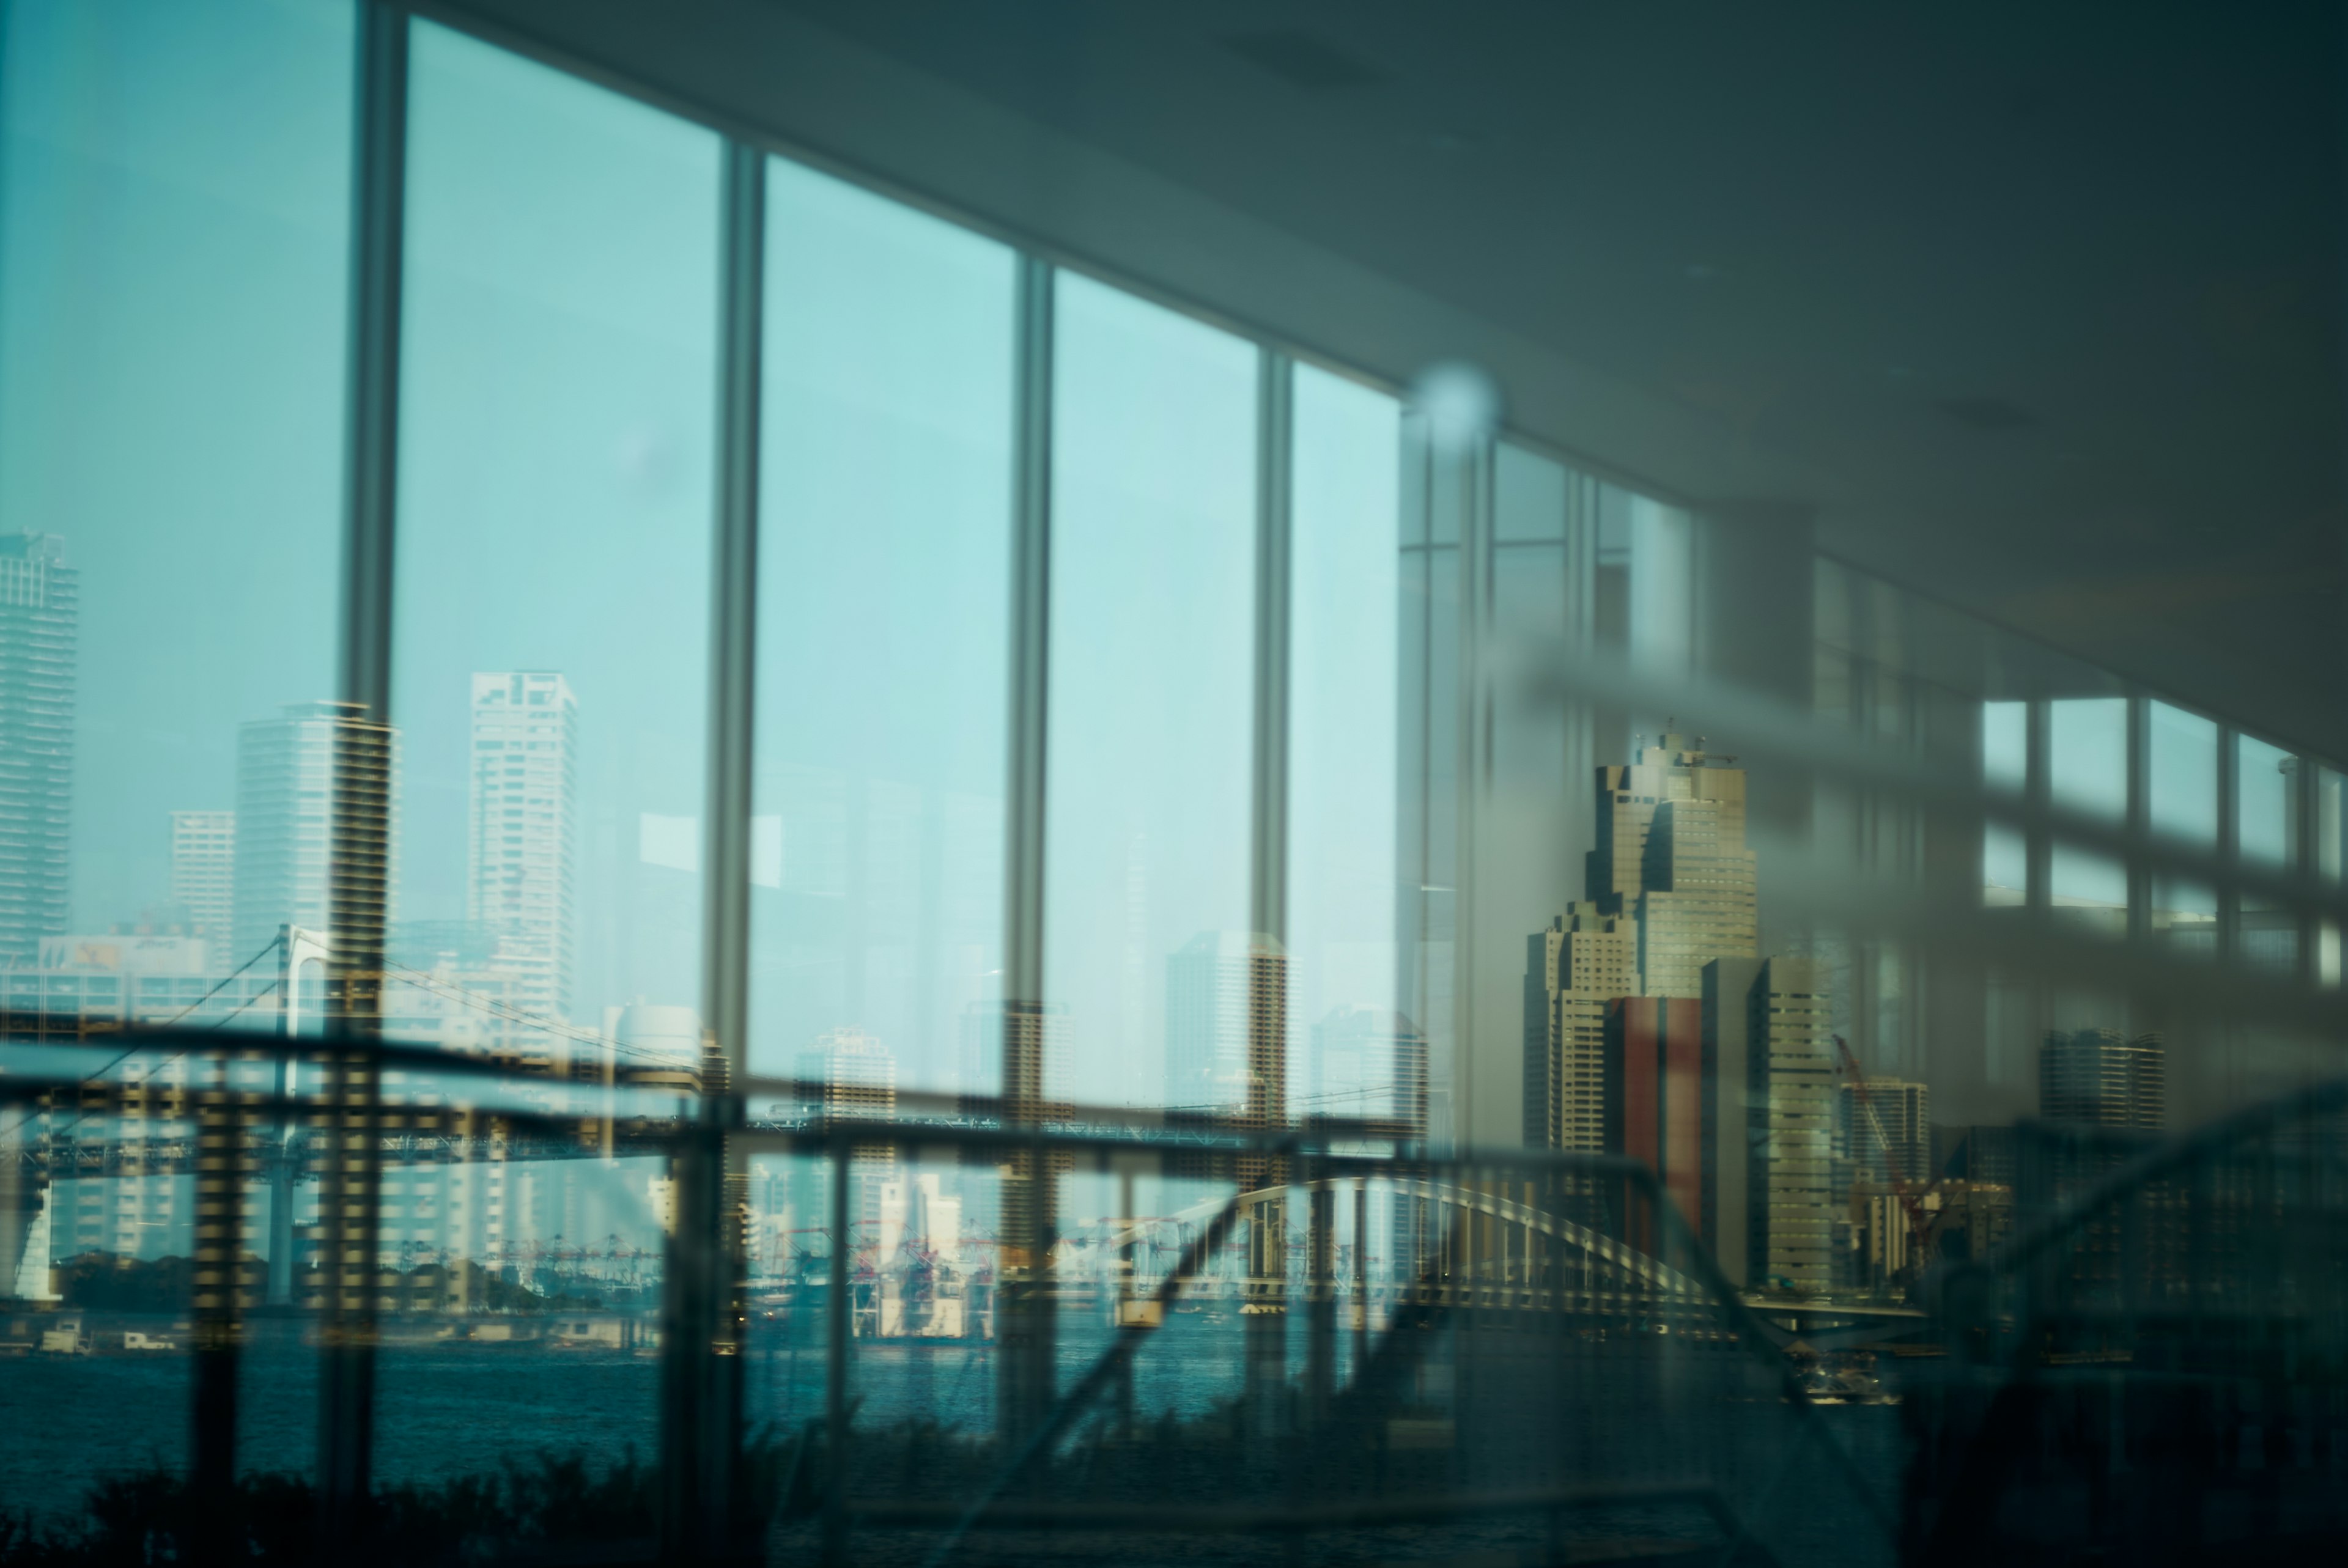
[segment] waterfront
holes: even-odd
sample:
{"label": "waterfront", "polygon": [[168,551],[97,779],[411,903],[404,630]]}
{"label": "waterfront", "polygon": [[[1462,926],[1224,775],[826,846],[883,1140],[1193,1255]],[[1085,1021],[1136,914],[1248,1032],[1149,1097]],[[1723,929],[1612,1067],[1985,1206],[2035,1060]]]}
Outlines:
{"label": "waterfront", "polygon": [[[382,1484],[447,1481],[545,1453],[580,1453],[594,1467],[657,1454],[658,1357],[632,1351],[452,1342],[387,1344],[378,1361],[377,1471]],[[190,1359],[179,1354],[17,1357],[0,1367],[0,1507],[63,1523],[78,1513],[86,1490],[105,1475],[185,1464]],[[1523,1483],[1511,1471],[1545,1452],[1591,1474],[1673,1471],[1672,1442],[1637,1401],[1643,1364],[1668,1352],[1632,1341],[1598,1353],[1566,1348],[1579,1409],[1544,1441],[1523,1442],[1495,1459],[1495,1438],[1464,1438],[1443,1482],[1467,1491]],[[1820,1460],[1785,1440],[1804,1417],[1768,1394],[1733,1396],[1725,1386],[1704,1417],[1717,1460],[1736,1453],[1769,1517],[1753,1523],[1776,1539],[1840,1557],[1865,1531],[1865,1516]],[[991,1345],[857,1341],[850,1378],[858,1430],[873,1433],[922,1421],[970,1435],[991,1428],[996,1371]],[[241,1378],[241,1469],[306,1474],[316,1433],[315,1353],[294,1321],[256,1321]],[[1212,1428],[1242,1391],[1242,1320],[1203,1314],[1174,1317],[1135,1361],[1132,1408],[1144,1421],[1171,1414]],[[747,1365],[748,1419],[789,1430],[820,1419],[825,1407],[823,1346],[779,1321],[756,1324]],[[1478,1376],[1472,1362],[1495,1352],[1520,1368],[1547,1366],[1541,1347],[1512,1334],[1471,1357],[1430,1362],[1426,1389],[1474,1399],[1490,1432],[1512,1431],[1544,1401],[1532,1378]],[[1815,1412],[1823,1435],[1848,1451],[1877,1499],[1894,1505],[1902,1446],[1897,1409],[1848,1405]],[[1107,1329],[1088,1313],[1060,1320],[1061,1387],[1070,1386],[1107,1340]],[[1291,1378],[1301,1371],[1303,1334],[1287,1335]],[[1630,1529],[1623,1521],[1592,1520],[1592,1528]],[[1494,1524],[1495,1542],[1519,1526]]]}

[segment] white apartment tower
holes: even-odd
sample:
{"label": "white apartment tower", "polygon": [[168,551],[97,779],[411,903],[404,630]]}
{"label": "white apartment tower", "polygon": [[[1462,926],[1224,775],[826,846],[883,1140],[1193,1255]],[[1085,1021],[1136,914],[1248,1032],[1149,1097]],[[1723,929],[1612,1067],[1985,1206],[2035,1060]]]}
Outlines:
{"label": "white apartment tower", "polygon": [[65,563],[63,543],[56,535],[0,534],[0,967],[34,964],[41,938],[67,929],[78,600],[77,570]]}
{"label": "white apartment tower", "polygon": [[229,966],[230,934],[233,910],[235,877],[235,814],[232,811],[176,811],[170,814],[170,887],[171,902],[184,910],[205,944],[210,967],[223,973]]}
{"label": "white apartment tower", "polygon": [[514,999],[526,1011],[567,1020],[572,999],[573,952],[573,872],[578,821],[576,703],[563,675],[541,671],[476,672],[472,677],[467,917],[492,928],[499,940],[496,967],[515,975]]}
{"label": "white apartment tower", "polygon": [[229,968],[248,961],[290,924],[323,933],[337,930],[330,869],[337,832],[345,835],[344,854],[367,858],[366,874],[382,876],[382,919],[393,918],[396,907],[398,743],[396,733],[363,716],[356,705],[334,700],[284,705],[276,718],[245,723],[239,736]]}

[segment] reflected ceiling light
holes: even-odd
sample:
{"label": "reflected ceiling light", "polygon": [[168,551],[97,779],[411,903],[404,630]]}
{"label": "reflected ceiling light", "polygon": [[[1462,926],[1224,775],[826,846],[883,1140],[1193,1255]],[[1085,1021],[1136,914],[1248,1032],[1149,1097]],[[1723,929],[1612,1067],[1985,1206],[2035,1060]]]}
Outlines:
{"label": "reflected ceiling light", "polygon": [[1464,443],[1488,437],[1497,430],[1502,416],[1502,395],[1497,382],[1479,366],[1463,360],[1445,360],[1429,364],[1412,378],[1407,394],[1409,403],[1426,417],[1433,433],[1440,439]]}

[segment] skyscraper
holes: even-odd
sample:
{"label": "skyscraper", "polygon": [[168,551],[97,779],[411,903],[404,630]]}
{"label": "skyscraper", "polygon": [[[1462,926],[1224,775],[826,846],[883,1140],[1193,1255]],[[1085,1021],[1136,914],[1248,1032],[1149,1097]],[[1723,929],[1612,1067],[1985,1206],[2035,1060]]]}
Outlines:
{"label": "skyscraper", "polygon": [[1821,1295],[1832,1287],[1832,1159],[1837,1064],[1824,968],[1813,959],[1777,956],[1762,964],[1746,999],[1747,1128],[1752,1157],[1747,1183],[1748,1283],[1802,1295]]}
{"label": "skyscraper", "polygon": [[1595,846],[1587,856],[1587,896],[1605,912],[1636,915],[1641,943],[1642,995],[1695,997],[1701,993],[1703,964],[1715,957],[1752,957],[1757,953],[1757,903],[1753,854],[1745,845],[1746,774],[1677,733],[1665,733],[1625,765],[1601,765],[1597,771]]}
{"label": "skyscraper", "polygon": [[1287,956],[1277,941],[1265,935],[1203,931],[1168,960],[1166,1045],[1167,1104],[1238,1124],[1261,1128],[1280,1124],[1286,1118],[1285,1035]]}
{"label": "skyscraper", "polygon": [[68,923],[70,827],[75,718],[78,591],[77,570],[65,564],[60,538],[26,532],[0,536],[0,967],[35,963],[41,937],[65,932]]}
{"label": "skyscraper", "polygon": [[2050,1030],[2040,1050],[2040,1115],[2047,1120],[2138,1130],[2158,1130],[2165,1125],[2165,1053],[2161,1035],[2147,1032],[2130,1039],[2113,1030],[2084,1029],[2072,1033]]}
{"label": "skyscraper", "polygon": [[467,917],[489,927],[499,937],[495,967],[515,974],[515,999],[524,1010],[561,1020],[570,1014],[573,957],[573,866],[577,832],[576,701],[561,674],[538,671],[478,672],[472,676]]}
{"label": "skyscraper", "polygon": [[[230,962],[235,966],[253,957],[288,924],[336,934],[388,916],[396,903],[397,740],[390,727],[365,718],[358,704],[322,701],[285,705],[276,718],[248,723],[240,729]],[[354,930],[353,950],[363,954],[370,945],[366,932]],[[346,864],[338,891],[332,868],[338,853]]]}
{"label": "skyscraper", "polygon": [[1715,958],[1756,956],[1758,949],[1757,897],[1754,855],[1743,843],[1743,802],[1687,796],[1663,801],[1656,809],[1643,855],[1643,886],[1637,901],[1643,995],[1694,998],[1701,994],[1703,966]]}
{"label": "skyscraper", "polygon": [[177,811],[170,813],[170,885],[171,902],[184,911],[205,944],[210,965],[217,970],[227,967],[235,885],[235,813],[225,811]]}
{"label": "skyscraper", "polygon": [[1846,1081],[1838,1088],[1837,1153],[1858,1171],[1878,1180],[1897,1180],[1913,1184],[1924,1184],[1932,1172],[1931,1143],[1928,1085],[1894,1078],[1869,1078],[1866,1082],[1866,1099],[1863,1104],[1855,1086]]}
{"label": "skyscraper", "polygon": [[[1701,1234],[1704,1159],[1702,1003],[1693,999],[1625,996],[1609,1005],[1605,1067],[1606,1150],[1645,1163],[1654,1171],[1669,1201],[1676,1204],[1690,1228]],[[1657,1217],[1643,1205],[1626,1203],[1623,1213],[1629,1234],[1636,1244],[1653,1251],[1665,1235]]]}
{"label": "skyscraper", "polygon": [[1529,938],[1525,997],[1526,1141],[1534,1146],[1600,1153],[1606,1147],[1605,1090],[1608,1009],[1613,999],[1640,994],[1637,922],[1627,914],[1604,914],[1597,901],[1574,902],[1546,928]]}

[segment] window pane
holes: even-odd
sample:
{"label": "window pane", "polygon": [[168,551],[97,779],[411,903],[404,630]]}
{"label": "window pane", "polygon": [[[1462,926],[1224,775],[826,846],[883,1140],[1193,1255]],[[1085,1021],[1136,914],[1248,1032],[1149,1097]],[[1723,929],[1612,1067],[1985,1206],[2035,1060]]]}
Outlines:
{"label": "window pane", "polygon": [[1169,1059],[1167,1037],[1177,992],[1197,1001],[1233,968],[1248,967],[1254,469],[1254,350],[1241,341],[1076,276],[1058,278],[1046,810],[1045,1001],[1066,1009],[1066,1085],[1076,1098],[1200,1105],[1244,1097],[1247,1067],[1228,1019],[1190,1017],[1180,1058]]}
{"label": "window pane", "polygon": [[[2215,722],[2156,701],[2148,705],[2149,729],[2147,817],[2154,834],[2196,848],[2214,848],[2218,827],[2218,733]],[[2164,876],[2154,882],[2154,907],[2171,917],[2156,921],[2168,929],[2172,942],[2198,948],[2214,948],[2215,890],[2206,884]]]}
{"label": "window pane", "polygon": [[787,162],[769,162],[756,825],[753,875],[753,1070],[788,1075],[825,1035],[854,1030],[890,1054],[901,1085],[995,1091],[983,1000],[1000,966],[1009,601],[1013,254],[1004,247]]}
{"label": "window pane", "polygon": [[2298,770],[2297,760],[2284,750],[2246,735],[2238,737],[2239,797],[2239,852],[2247,863],[2283,866],[2292,861],[2293,837],[2290,802]]}
{"label": "window pane", "polygon": [[[1982,704],[1982,762],[1983,784],[1992,789],[2018,794],[2024,786],[2027,771],[2027,702],[2015,701],[1988,701]],[[1983,852],[1984,900],[1991,906],[2019,905],[2024,902],[2027,885],[2027,854],[2024,835],[2016,828],[1993,822],[1984,827]]]}
{"label": "window pane", "polygon": [[[2055,805],[2118,822],[2127,812],[2127,702],[2119,698],[2059,699],[2048,703],[2049,795]],[[2058,843],[2052,847],[2049,868],[2051,901],[2057,905],[2106,910],[2126,909],[2127,879],[2123,865],[2116,858]]]}
{"label": "window pane", "polygon": [[[8,764],[11,829],[0,838],[0,954],[11,1033],[73,1040],[86,1030],[196,1016],[204,1024],[273,1030],[281,1019],[273,919],[252,952],[232,947],[241,725],[334,693],[346,305],[352,9],[335,5],[87,5],[72,0],[21,0],[0,9],[0,759]],[[188,1409],[193,1182],[181,1161],[187,1122],[35,1112],[16,1102],[0,1109],[0,1295],[52,1298],[62,1317],[19,1313],[22,1326],[135,1331],[151,1347],[135,1355],[10,1358],[0,1443],[0,1510],[65,1523],[101,1471],[185,1465]],[[316,1416],[292,1376],[310,1362],[298,1335],[254,1325],[245,1351],[243,1466],[303,1469]],[[120,1144],[129,1173],[18,1184],[19,1164],[47,1137],[50,1161]],[[205,1071],[177,1054],[124,1070],[162,1102]],[[252,1189],[242,1246],[268,1249],[269,1196]],[[78,1317],[129,1299],[149,1307],[134,1317]]]}
{"label": "window pane", "polygon": [[[404,748],[400,876],[391,956],[395,1031],[598,1082],[689,1065],[699,1047],[700,823],[705,779],[719,142],[711,134],[441,28],[419,23],[413,31],[394,710]],[[535,1297],[618,1293],[589,1284],[581,1251],[660,1253],[659,1170],[647,1161],[453,1166],[438,1182],[419,1172],[386,1201],[384,1247],[483,1261]],[[601,1460],[652,1440],[654,1379],[603,1364],[533,1413],[531,1431],[480,1422],[489,1442],[583,1446]],[[377,1456],[387,1479],[485,1467],[439,1435],[437,1384],[455,1368],[420,1349],[385,1352]],[[530,1408],[485,1370],[477,1395],[483,1407]]]}
{"label": "window pane", "polygon": [[1394,400],[1323,373],[1300,366],[1294,387],[1292,554],[1289,902],[1291,1043],[1291,1101],[1299,1115],[1414,1120],[1422,1116],[1423,1041],[1414,1023],[1397,1023],[1396,927],[1400,407]]}
{"label": "window pane", "polygon": [[[2294,794],[2300,780],[2301,760],[2280,748],[2246,735],[2237,736],[2239,853],[2246,866],[2286,868],[2295,862],[2298,846]],[[2261,896],[2245,892],[2241,900],[2240,942],[2242,959],[2257,967],[2289,969],[2297,960],[2299,937],[2296,916]]]}

